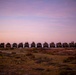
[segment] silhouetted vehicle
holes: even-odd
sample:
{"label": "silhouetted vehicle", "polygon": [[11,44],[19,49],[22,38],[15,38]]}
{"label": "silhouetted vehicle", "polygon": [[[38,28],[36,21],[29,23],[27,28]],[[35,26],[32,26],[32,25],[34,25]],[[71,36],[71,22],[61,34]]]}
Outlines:
{"label": "silhouetted vehicle", "polygon": [[43,47],[46,48],[48,48],[48,43],[46,41],[44,44],[43,42]]}
{"label": "silhouetted vehicle", "polygon": [[36,47],[35,44],[35,42],[32,42],[31,45],[31,47]]}
{"label": "silhouetted vehicle", "polygon": [[75,46],[76,48],[76,44],[75,42]]}
{"label": "silhouetted vehicle", "polygon": [[62,47],[62,46],[61,42],[60,42],[56,44],[57,49],[58,48]]}
{"label": "silhouetted vehicle", "polygon": [[6,46],[6,48],[11,48],[11,44],[9,43],[7,43]]}
{"label": "silhouetted vehicle", "polygon": [[28,47],[29,49],[29,43],[27,41],[24,45],[24,47]]}
{"label": "silhouetted vehicle", "polygon": [[53,42],[51,42],[50,45],[51,48],[55,48],[55,43]]}
{"label": "silhouetted vehicle", "polygon": [[1,43],[0,46],[0,48],[4,48],[5,47],[5,43]]}
{"label": "silhouetted vehicle", "polygon": [[18,46],[18,48],[23,48],[23,43],[19,43]]}
{"label": "silhouetted vehicle", "polygon": [[69,47],[68,43],[64,42],[66,43],[63,43],[63,46],[64,48]]}
{"label": "silhouetted vehicle", "polygon": [[42,44],[41,43],[37,43],[37,48],[42,48]]}
{"label": "silhouetted vehicle", "polygon": [[70,42],[72,43],[69,43],[69,47],[75,47],[74,42]]}
{"label": "silhouetted vehicle", "polygon": [[12,46],[13,48],[17,48],[17,43],[13,43]]}

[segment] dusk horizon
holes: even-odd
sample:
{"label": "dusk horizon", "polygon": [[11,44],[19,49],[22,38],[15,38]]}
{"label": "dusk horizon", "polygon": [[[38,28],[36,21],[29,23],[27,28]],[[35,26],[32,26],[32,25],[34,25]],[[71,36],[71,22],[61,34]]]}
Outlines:
{"label": "dusk horizon", "polygon": [[0,0],[0,43],[4,42],[5,43],[9,42],[10,43],[14,43],[14,42],[18,43],[23,42],[23,43],[27,42],[32,43],[34,41],[36,43],[40,42],[41,43],[47,42],[48,43],[54,42],[55,43],[61,42],[62,43],[66,42],[69,43],[73,41],[76,43],[76,32],[75,34],[76,30],[76,0]]}

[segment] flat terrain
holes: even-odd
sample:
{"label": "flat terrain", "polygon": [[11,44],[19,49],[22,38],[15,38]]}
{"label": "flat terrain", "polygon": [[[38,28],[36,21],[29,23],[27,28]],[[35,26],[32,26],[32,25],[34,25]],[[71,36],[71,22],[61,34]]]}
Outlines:
{"label": "flat terrain", "polygon": [[0,75],[76,75],[76,49],[72,48],[53,48],[49,49],[45,48],[47,49],[39,48],[41,49],[33,48],[24,48],[22,49],[0,49]]}

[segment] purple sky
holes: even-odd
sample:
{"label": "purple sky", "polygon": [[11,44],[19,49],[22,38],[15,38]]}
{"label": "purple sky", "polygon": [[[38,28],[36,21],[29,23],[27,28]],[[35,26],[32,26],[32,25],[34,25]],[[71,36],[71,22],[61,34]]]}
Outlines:
{"label": "purple sky", "polygon": [[52,42],[68,42],[75,41],[76,43],[76,0],[0,0],[0,42],[6,42],[4,43],[8,42],[12,43],[15,42],[19,43],[20,42],[27,42],[31,43],[33,41],[37,42],[41,42],[41,43],[45,42],[45,41],[49,43]]}

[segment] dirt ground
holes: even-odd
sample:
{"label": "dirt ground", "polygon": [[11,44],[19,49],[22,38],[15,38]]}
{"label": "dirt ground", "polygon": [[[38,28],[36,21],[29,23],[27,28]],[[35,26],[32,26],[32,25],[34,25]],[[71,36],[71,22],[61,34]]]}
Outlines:
{"label": "dirt ground", "polygon": [[47,49],[43,48],[38,48],[40,49],[34,48],[24,48],[20,49],[0,49],[0,75],[76,75],[76,49],[74,48],[50,48],[52,49],[45,48]]}

